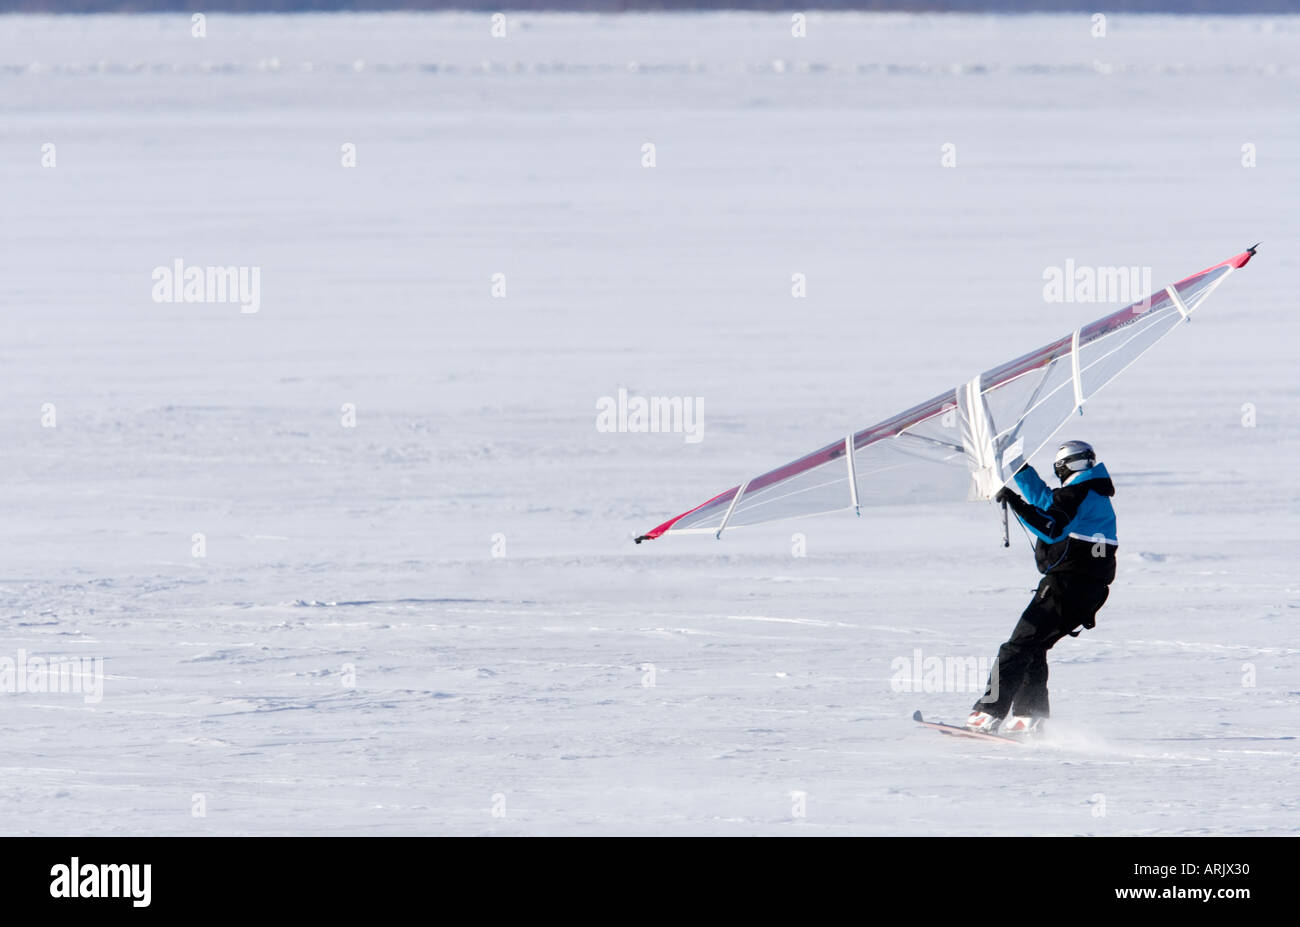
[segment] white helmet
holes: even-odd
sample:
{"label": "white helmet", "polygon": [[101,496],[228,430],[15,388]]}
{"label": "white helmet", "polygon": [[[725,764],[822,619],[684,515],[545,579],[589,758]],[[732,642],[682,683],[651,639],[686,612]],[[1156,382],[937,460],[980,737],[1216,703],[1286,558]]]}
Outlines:
{"label": "white helmet", "polygon": [[1066,442],[1060,446],[1056,453],[1054,463],[1054,471],[1063,484],[1073,473],[1085,470],[1096,465],[1096,455],[1092,446],[1082,441],[1072,440]]}

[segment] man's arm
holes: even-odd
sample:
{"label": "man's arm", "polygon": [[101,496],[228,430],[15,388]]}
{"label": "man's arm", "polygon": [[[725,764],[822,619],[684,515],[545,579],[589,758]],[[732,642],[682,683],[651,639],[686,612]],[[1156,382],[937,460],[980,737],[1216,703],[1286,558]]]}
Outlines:
{"label": "man's arm", "polygon": [[1032,466],[1026,463],[1015,473],[1014,480],[1021,493],[1029,504],[1041,510],[1047,510],[1052,505],[1053,499],[1052,491],[1039,476]]}
{"label": "man's arm", "polygon": [[[1055,543],[1067,534],[1069,524],[1075,518],[1078,508],[1088,491],[1069,488],[1054,494],[1044,486],[1047,493],[1047,506],[1043,508],[1021,498],[1007,488],[1000,491],[996,499],[1007,503],[1029,530],[1048,543]],[[1017,484],[1020,485],[1020,477],[1024,470],[1017,474]],[[1033,474],[1038,483],[1042,486],[1042,481]]]}

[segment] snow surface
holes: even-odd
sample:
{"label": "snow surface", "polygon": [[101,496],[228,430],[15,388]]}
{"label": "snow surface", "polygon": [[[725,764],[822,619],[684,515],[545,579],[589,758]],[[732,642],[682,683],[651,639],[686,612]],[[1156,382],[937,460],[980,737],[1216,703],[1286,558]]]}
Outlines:
{"label": "snow surface", "polygon": [[[7,655],[103,657],[103,702],[72,693],[0,693],[0,826],[6,834],[1295,834],[1300,832],[1300,598],[1297,196],[1300,192],[1300,19],[1110,16],[1106,39],[1092,38],[1090,16],[809,15],[809,37],[792,39],[787,15],[520,15],[494,40],[487,15],[209,16],[203,40],[184,16],[0,18],[0,278],[4,293],[0,586]],[[1120,573],[1097,629],[1053,651],[1054,736],[1029,749],[953,741],[913,725],[911,711],[957,720],[973,693],[900,691],[891,666],[914,655],[989,659],[1037,581],[1023,536],[1004,552],[991,506],[970,504],[894,508],[634,546],[630,537],[752,475],[909,406],[1112,308],[1043,301],[1043,269],[1075,263],[1149,267],[1159,287],[1262,241],[1260,253],[1177,332],[1094,401],[1068,433],[1095,443],[1119,484]],[[151,272],[175,261],[262,268],[262,308],[153,302]],[[704,439],[596,431],[596,401],[618,391],[704,399]],[[807,299],[790,298],[794,272],[808,275]],[[343,144],[356,144],[357,168],[339,166]],[[57,167],[40,167],[42,144],[56,144]],[[956,144],[957,167],[940,167],[943,144]],[[657,167],[641,168],[643,143],[656,145]]]}

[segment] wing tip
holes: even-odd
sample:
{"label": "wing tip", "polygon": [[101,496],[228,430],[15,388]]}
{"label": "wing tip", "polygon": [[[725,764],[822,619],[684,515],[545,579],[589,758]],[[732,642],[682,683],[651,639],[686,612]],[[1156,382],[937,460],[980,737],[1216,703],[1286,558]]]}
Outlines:
{"label": "wing tip", "polygon": [[1227,262],[1235,269],[1239,269],[1247,264],[1256,254],[1256,250],[1262,242],[1257,242],[1235,257]]}

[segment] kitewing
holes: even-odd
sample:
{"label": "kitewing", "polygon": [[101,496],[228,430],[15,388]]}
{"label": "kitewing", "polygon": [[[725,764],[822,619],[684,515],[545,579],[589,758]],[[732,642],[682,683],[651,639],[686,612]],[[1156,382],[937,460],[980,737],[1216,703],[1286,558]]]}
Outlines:
{"label": "kitewing", "polygon": [[1076,330],[1054,342],[990,370],[971,380],[882,422],[852,434],[721,493],[639,536],[637,542],[670,533],[711,533],[720,537],[724,530],[845,510],[859,511],[865,505],[960,498],[991,499],[1021,464],[1041,449],[1088,400],[1183,321],[1235,270],[1245,265],[1255,253],[1254,247]]}

